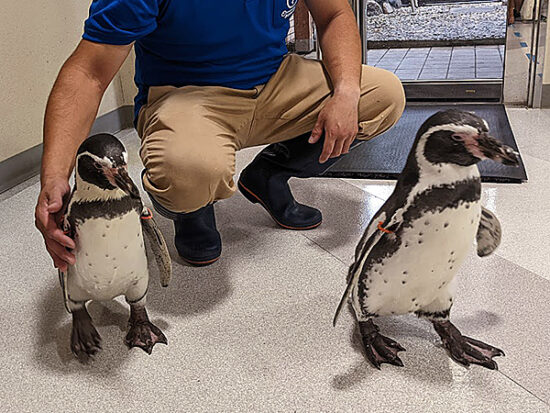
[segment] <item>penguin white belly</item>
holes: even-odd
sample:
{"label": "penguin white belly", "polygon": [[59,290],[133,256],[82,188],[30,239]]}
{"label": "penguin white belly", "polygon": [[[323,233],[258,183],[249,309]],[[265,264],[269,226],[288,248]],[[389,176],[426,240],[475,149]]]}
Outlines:
{"label": "penguin white belly", "polygon": [[365,280],[367,291],[365,305],[369,312],[377,315],[404,314],[421,310],[442,296],[448,297],[453,279],[470,250],[478,228],[481,209],[479,202],[463,204],[456,208],[448,208],[441,211],[434,211],[426,213],[403,230],[401,247],[393,254],[371,268]]}
{"label": "penguin white belly", "polygon": [[111,219],[99,218],[91,218],[78,225],[77,232],[77,244],[75,252],[76,264],[69,268],[68,279],[68,292],[71,299],[75,301],[92,300],[109,300],[126,293],[131,286],[139,282],[147,285],[148,277],[148,268],[139,214],[134,209],[122,216]]}

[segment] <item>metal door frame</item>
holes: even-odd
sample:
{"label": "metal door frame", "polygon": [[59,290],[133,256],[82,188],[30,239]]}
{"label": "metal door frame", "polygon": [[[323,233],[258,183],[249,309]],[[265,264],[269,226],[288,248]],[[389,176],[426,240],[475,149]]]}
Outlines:
{"label": "metal door frame", "polygon": [[[531,56],[529,68],[528,91],[528,107],[534,108],[538,108],[550,106],[550,97],[543,94],[543,77],[546,48],[550,46],[546,44],[548,25],[547,21],[549,12],[549,0],[535,0],[533,8],[533,12]],[[545,88],[544,92],[547,94],[550,93],[550,89]]]}

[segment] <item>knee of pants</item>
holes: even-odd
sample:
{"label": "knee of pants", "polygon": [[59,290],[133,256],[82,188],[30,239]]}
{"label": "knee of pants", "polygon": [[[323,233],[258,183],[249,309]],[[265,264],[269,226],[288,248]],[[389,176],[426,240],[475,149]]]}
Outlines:
{"label": "knee of pants", "polygon": [[203,156],[192,156],[192,154],[183,154],[179,151],[173,151],[165,154],[163,158],[146,165],[147,173],[143,180],[145,188],[161,205],[170,211],[178,213],[193,212],[217,200],[228,198],[236,191],[233,179],[234,169],[232,164],[224,157],[211,154],[203,154]]}
{"label": "knee of pants", "polygon": [[387,121],[390,127],[396,124],[401,117],[405,108],[406,100],[404,89],[401,80],[393,72],[386,71],[387,75],[387,79],[385,84],[381,86],[387,96],[386,105],[391,108],[387,116]]}
{"label": "knee of pants", "polygon": [[389,71],[382,69],[368,67],[368,72],[364,67],[362,79],[362,91],[359,109],[359,121],[367,123],[370,127],[376,129],[371,131],[371,136],[375,136],[387,130],[397,123],[401,116],[405,107],[405,94],[401,81],[396,75]]}

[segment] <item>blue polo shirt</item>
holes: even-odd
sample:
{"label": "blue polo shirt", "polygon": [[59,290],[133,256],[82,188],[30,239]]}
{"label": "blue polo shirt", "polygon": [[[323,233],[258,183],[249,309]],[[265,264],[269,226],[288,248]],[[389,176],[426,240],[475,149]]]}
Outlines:
{"label": "blue polo shirt", "polygon": [[216,85],[239,89],[250,89],[259,84],[263,84],[275,73],[287,51],[285,40],[289,27],[289,18],[295,10],[297,0],[94,0],[91,5],[88,18],[85,22],[83,38],[93,42],[120,45],[135,43],[136,60],[135,81],[139,91],[135,99],[135,115],[147,100],[147,93],[150,86]]}

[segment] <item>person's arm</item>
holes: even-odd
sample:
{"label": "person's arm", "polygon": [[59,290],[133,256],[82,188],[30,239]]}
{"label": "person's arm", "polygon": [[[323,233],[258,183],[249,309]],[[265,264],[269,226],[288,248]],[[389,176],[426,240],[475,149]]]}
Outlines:
{"label": "person's arm", "polygon": [[55,267],[65,270],[68,263],[74,263],[74,256],[64,248],[74,248],[74,242],[58,228],[55,217],[62,207],[63,197],[67,195],[70,189],[68,180],[73,168],[77,149],[89,133],[96,116],[100,102],[106,89],[130,52],[132,44],[123,46],[94,43],[83,39],[76,49],[62,67],[48,100],[44,123],[44,147],[41,171],[41,190],[35,211],[36,225],[44,237],[47,249],[53,260]]}
{"label": "person's arm", "polygon": [[361,59],[361,42],[355,16],[347,0],[306,0],[307,5],[317,26],[320,42],[323,52],[323,62],[329,74],[333,87],[333,95],[324,107],[312,132],[310,143],[316,143],[325,131],[325,141],[323,150],[320,159],[321,164],[331,157],[336,157],[348,152],[351,144],[355,138],[358,128],[358,106],[360,94]]}

